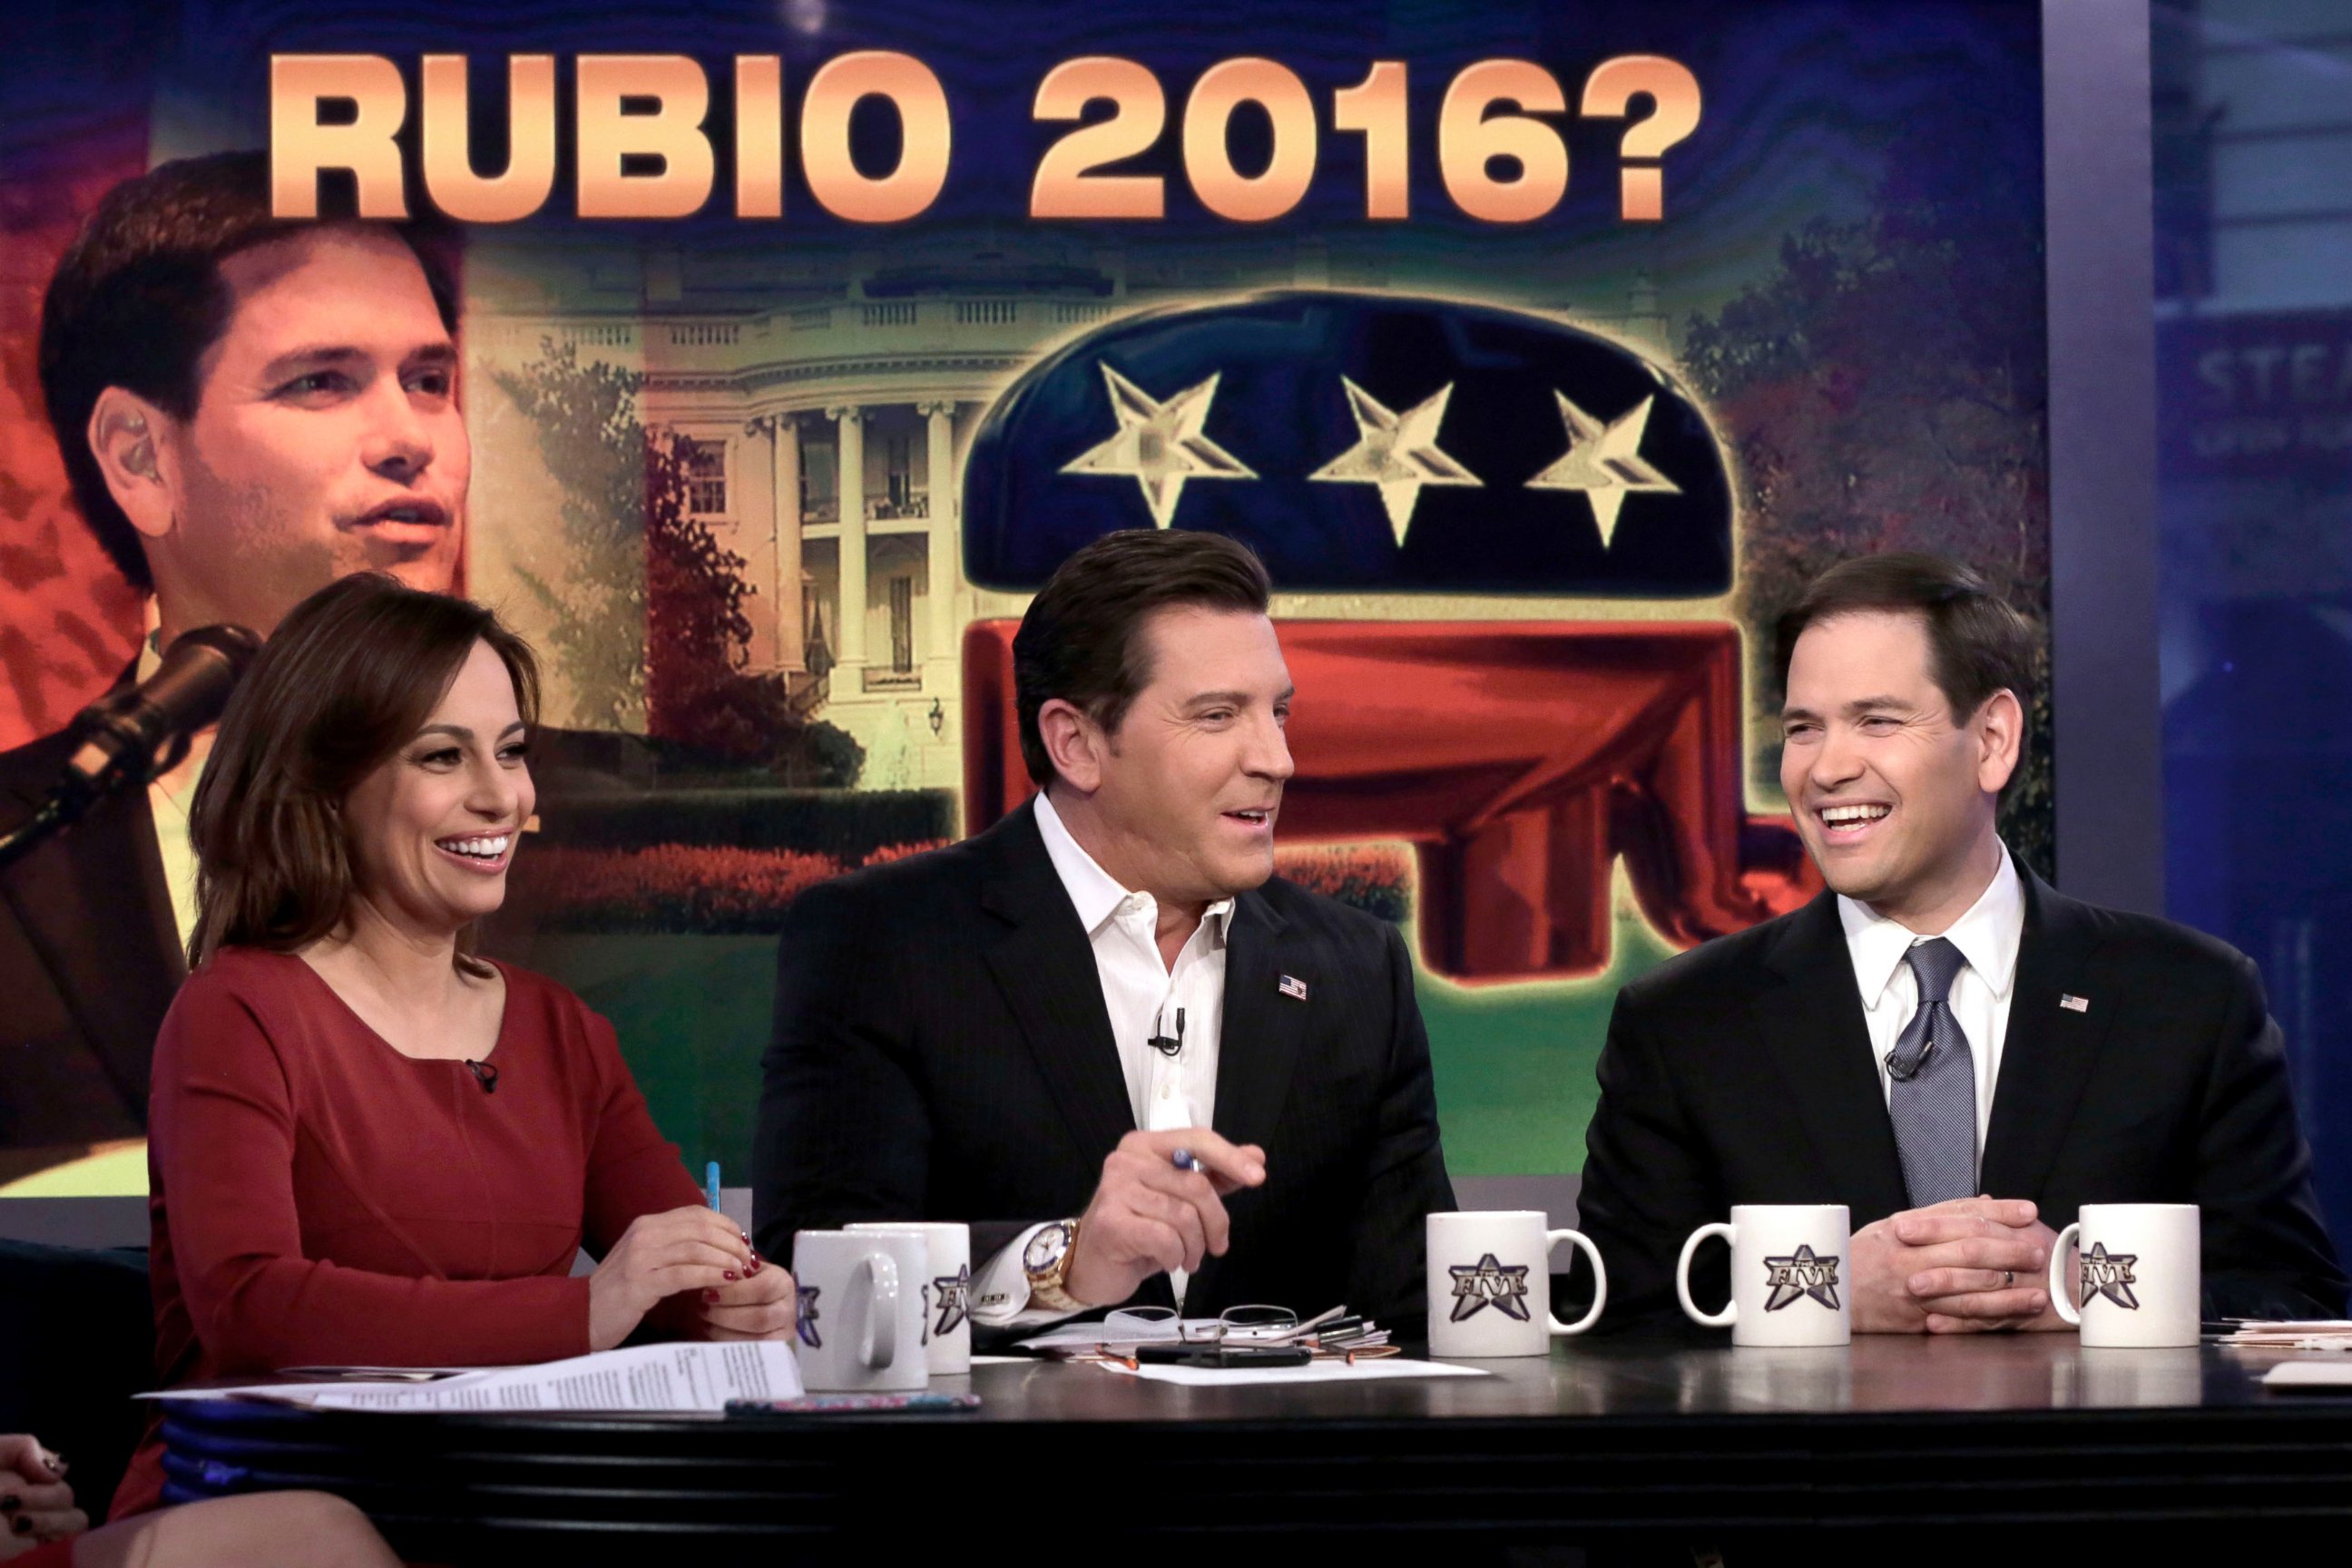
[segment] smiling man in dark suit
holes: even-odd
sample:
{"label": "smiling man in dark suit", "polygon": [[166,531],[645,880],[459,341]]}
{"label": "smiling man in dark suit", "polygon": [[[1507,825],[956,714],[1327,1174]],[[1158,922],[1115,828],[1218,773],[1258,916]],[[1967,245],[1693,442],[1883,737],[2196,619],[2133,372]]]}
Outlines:
{"label": "smiling man in dark suit", "polygon": [[[1801,910],[1682,955],[1621,992],[1600,1066],[1601,1098],[1590,1130],[1580,1214],[1611,1268],[1612,1314],[1622,1321],[1673,1310],[1672,1270],[1685,1237],[1736,1204],[1845,1204],[1855,1228],[1847,1271],[1857,1331],[2063,1328],[2043,1285],[2053,1233],[2088,1202],[2168,1202],[2201,1206],[2206,1315],[2337,1317],[2347,1288],[2313,1196],[2280,1040],[2251,961],[2186,927],[2071,900],[2015,864],[1995,832],[1996,809],[2021,761],[2033,639],[2024,620],[1965,568],[1923,555],[1885,555],[1847,561],[1818,579],[1780,626],[1786,795],[1829,889]],[[1695,1270],[1694,1295],[1719,1300],[1728,1288],[1721,1248]]]}
{"label": "smiling man in dark suit", "polygon": [[965,843],[822,885],[795,900],[780,941],[777,1009],[755,1148],[757,1241],[772,1257],[787,1257],[794,1231],[877,1219],[961,1220],[973,1226],[975,1321],[1029,1323],[1123,1302],[1181,1303],[1189,1316],[1252,1302],[1398,1316],[1422,1310],[1424,1215],[1452,1206],[1411,962],[1394,927],[1273,877],[1273,832],[1292,764],[1284,731],[1293,697],[1259,561],[1242,545],[1208,532],[1139,531],[1109,534],[1071,555],[1031,605],[1014,644],[1016,710],[1035,800]]}

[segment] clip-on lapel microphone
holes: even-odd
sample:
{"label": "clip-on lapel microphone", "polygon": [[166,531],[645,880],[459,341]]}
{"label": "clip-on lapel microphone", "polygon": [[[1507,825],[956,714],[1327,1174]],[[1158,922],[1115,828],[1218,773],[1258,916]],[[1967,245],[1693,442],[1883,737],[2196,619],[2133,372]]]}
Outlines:
{"label": "clip-on lapel microphone", "polygon": [[1185,1026],[1185,1010],[1180,1006],[1176,1011],[1175,1037],[1171,1038],[1160,1031],[1158,1021],[1155,1022],[1154,1033],[1148,1037],[1148,1044],[1164,1056],[1174,1057],[1181,1053]]}

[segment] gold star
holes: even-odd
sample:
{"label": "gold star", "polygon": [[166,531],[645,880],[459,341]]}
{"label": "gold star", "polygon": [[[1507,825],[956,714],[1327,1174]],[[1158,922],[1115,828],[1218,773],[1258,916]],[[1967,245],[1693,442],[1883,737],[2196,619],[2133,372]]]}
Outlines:
{"label": "gold star", "polygon": [[1638,454],[1654,398],[1645,398],[1633,410],[1605,425],[1555,391],[1570,442],[1568,453],[1528,482],[1528,488],[1580,490],[1587,492],[1605,551],[1609,547],[1623,500],[1630,493],[1682,493],[1659,469]]}
{"label": "gold star", "polygon": [[1480,486],[1482,482],[1436,444],[1453,386],[1450,383],[1401,416],[1393,413],[1349,379],[1341,378],[1360,435],[1355,446],[1308,477],[1313,480],[1377,484],[1399,546],[1404,542],[1420,490],[1424,485]]}
{"label": "gold star", "polygon": [[1156,401],[1106,363],[1101,366],[1119,427],[1114,435],[1066,466],[1061,472],[1134,478],[1139,482],[1157,528],[1170,528],[1185,480],[1191,478],[1233,479],[1257,478],[1255,474],[1201,433],[1220,378],[1216,374],[1163,401]]}

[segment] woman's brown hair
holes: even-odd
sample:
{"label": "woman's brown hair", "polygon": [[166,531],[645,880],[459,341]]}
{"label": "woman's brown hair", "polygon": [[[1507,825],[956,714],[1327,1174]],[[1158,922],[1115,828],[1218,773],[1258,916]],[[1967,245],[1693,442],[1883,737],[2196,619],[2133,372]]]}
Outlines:
{"label": "woman's brown hair", "polygon": [[[508,668],[526,730],[538,722],[539,674],[531,649],[490,610],[465,600],[409,589],[385,574],[363,574],[340,579],[296,605],[272,635],[227,707],[192,804],[190,837],[198,860],[197,918],[188,953],[192,970],[226,945],[291,951],[330,935],[342,924],[359,888],[341,807],[354,787],[425,725],[478,642],[488,645]],[[459,936],[458,963],[472,971],[470,927]]]}

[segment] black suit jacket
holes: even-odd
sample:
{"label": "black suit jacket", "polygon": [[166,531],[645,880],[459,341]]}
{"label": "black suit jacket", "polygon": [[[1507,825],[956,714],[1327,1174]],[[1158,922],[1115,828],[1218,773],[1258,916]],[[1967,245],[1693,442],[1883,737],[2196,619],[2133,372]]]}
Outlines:
{"label": "black suit jacket", "polygon": [[[2314,1197],[2282,1048],[2254,964],[2223,943],[2172,922],[2097,908],[2063,897],[2022,868],[2027,910],[1979,1186],[1996,1196],[2032,1199],[2054,1231],[2088,1202],[2172,1202],[2200,1205],[2207,1315],[2340,1317],[2347,1288]],[[1591,1127],[1579,1212],[1610,1268],[1612,1320],[1675,1313],[1672,1273],[1684,1238],[1738,1204],[1845,1204],[1855,1229],[1910,1205],[1834,894],[1825,892],[1799,911],[1684,953],[1621,991],[1599,1068],[1601,1097]],[[1727,1290],[1726,1248],[1707,1247],[1694,1268],[1694,1294],[1711,1303]],[[2083,1012],[2060,1006],[2066,994],[2088,1000]]]}
{"label": "black suit jacket", "polygon": [[[1026,805],[972,840],[818,886],[796,900],[781,935],[775,1033],[766,1061],[754,1162],[757,1243],[769,1257],[787,1258],[794,1231],[893,1217],[968,1221],[978,1263],[1033,1223],[1081,1214],[1114,1146],[1135,1125],[1089,941]],[[1238,899],[1231,922],[1213,1128],[1231,1141],[1266,1149],[1268,1182],[1226,1199],[1233,1224],[1229,1253],[1208,1260],[1188,1286],[1189,1314],[1265,1301],[1311,1313],[1337,1303],[1391,1319],[1422,1311],[1424,1215],[1454,1206],[1443,1163],[1428,1052],[1404,945],[1394,927],[1277,879]],[[1171,1300],[1163,1274],[1146,1282],[1137,1300]],[[1303,1002],[1277,989],[1282,975],[1306,983]]]}
{"label": "black suit jacket", "polygon": [[[131,788],[97,804],[80,821],[0,873],[0,1180],[45,1167],[96,1142],[144,1137],[152,1041],[184,969],[146,790]],[[61,774],[71,740],[62,731],[0,755],[0,822],[11,826],[37,809]]]}

